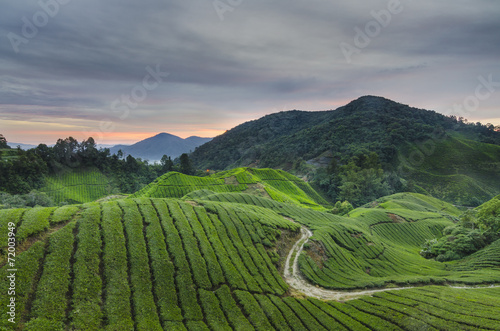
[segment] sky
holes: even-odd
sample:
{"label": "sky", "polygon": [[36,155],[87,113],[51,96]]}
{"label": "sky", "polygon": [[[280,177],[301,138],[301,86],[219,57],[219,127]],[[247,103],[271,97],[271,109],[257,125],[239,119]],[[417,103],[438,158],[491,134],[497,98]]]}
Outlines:
{"label": "sky", "polygon": [[130,144],[161,132],[167,132],[184,138],[190,136],[213,137],[246,121],[257,119],[267,114],[294,109],[314,111],[336,109],[363,95],[378,95],[415,107],[463,117],[471,121],[500,125],[500,7],[497,0],[441,0],[427,1],[405,0],[336,1],[312,0],[142,0],[2,0],[0,18],[0,131],[10,143],[53,144],[57,139],[72,136],[80,141],[91,136],[100,144]]}

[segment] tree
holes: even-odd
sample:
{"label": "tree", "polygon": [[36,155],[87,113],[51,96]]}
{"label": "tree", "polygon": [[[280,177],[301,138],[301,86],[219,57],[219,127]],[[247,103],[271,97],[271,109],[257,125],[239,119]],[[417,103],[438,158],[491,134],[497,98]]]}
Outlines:
{"label": "tree", "polygon": [[82,158],[84,163],[89,166],[95,165],[96,161],[98,158],[98,151],[94,140],[91,136],[86,140],[82,141],[82,142],[79,146],[79,154]]}
{"label": "tree", "polygon": [[498,196],[482,205],[477,215],[477,223],[480,229],[485,232],[489,232],[497,236],[500,235],[500,196]]}
{"label": "tree", "polygon": [[44,162],[48,164],[52,161],[53,157],[52,149],[50,148],[45,144],[40,144],[35,148],[33,149],[34,153],[41,158]]}
{"label": "tree", "polygon": [[162,167],[162,172],[165,173],[172,171],[173,167],[173,162],[169,156],[165,155],[163,155],[160,162]]}
{"label": "tree", "polygon": [[340,175],[341,183],[338,196],[339,200],[345,200],[350,201],[354,206],[359,206],[391,193],[391,189],[385,179],[384,173],[378,162],[378,156],[372,154],[369,156],[354,157],[353,160],[346,165],[342,167],[342,171]]}
{"label": "tree", "polygon": [[10,149],[10,147],[8,146],[6,138],[1,134],[0,135],[0,149]]}
{"label": "tree", "polygon": [[180,156],[180,171],[181,173],[189,175],[193,173],[193,169],[191,164],[191,160],[189,158],[188,154],[184,153]]}
{"label": "tree", "polygon": [[132,155],[128,155],[126,159],[126,166],[128,171],[131,172],[137,172],[139,168],[139,165],[137,161]]}
{"label": "tree", "polygon": [[54,154],[56,161],[62,164],[66,165],[70,167],[76,167],[80,165],[78,154],[77,155],[79,145],[77,140],[71,137],[64,139],[58,139],[58,140],[53,148]]}
{"label": "tree", "polygon": [[338,201],[337,201],[334,207],[331,212],[334,214],[336,214],[342,216],[347,214],[351,211],[353,210],[353,206],[347,201],[342,202]]}

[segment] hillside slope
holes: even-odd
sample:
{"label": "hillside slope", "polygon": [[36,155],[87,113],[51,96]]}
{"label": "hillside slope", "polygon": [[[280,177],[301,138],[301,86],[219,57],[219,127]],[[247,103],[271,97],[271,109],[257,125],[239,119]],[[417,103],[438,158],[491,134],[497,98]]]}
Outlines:
{"label": "hillside slope", "polygon": [[422,188],[424,192],[448,201],[452,201],[456,204],[467,204],[474,200],[473,205],[477,205],[490,199],[500,193],[500,146],[480,142],[468,139],[462,134],[453,134],[444,139],[434,141],[430,146],[433,151],[431,155],[427,156],[420,151],[416,145],[406,144],[407,148],[400,148],[400,159],[409,160],[413,156],[418,162],[405,162],[400,166],[407,178],[412,180]]}
{"label": "hillside slope", "polygon": [[[305,163],[326,168],[334,159],[338,167],[347,164],[353,156],[376,151],[385,171],[393,173],[414,184],[419,192],[424,192],[457,204],[477,205],[500,193],[500,133],[484,126],[467,124],[452,117],[447,117],[432,111],[414,108],[381,97],[365,96],[335,110],[319,112],[292,111],[273,114],[240,125],[196,149],[191,155],[194,164],[203,169],[226,169],[237,166],[273,167],[288,170],[293,168],[298,173],[303,171]],[[472,187],[473,191],[469,193],[464,187]]]}
{"label": "hillside slope", "polygon": [[248,193],[260,196],[268,197],[277,201],[323,210],[328,206],[328,202],[312,189],[309,184],[300,179],[281,170],[267,169],[237,168],[232,170],[217,173],[207,177],[202,177],[190,176],[175,172],[170,172],[158,178],[153,182],[141,190],[135,193],[132,197],[173,198],[180,198],[192,192],[194,197],[198,196],[195,191],[203,190],[207,190],[211,192],[237,192]]}
{"label": "hillside slope", "polygon": [[[465,289],[432,286],[381,293],[343,303],[322,301],[300,295],[285,282],[278,270],[300,227],[305,225],[314,231],[314,240],[300,257],[302,273],[314,284],[332,288],[358,288],[397,284],[454,282],[472,284],[500,281],[498,265],[458,271],[448,271],[444,264],[416,259],[415,249],[423,238],[437,234],[458,212],[453,206],[420,195],[400,195],[387,198],[374,207],[354,210],[347,218],[251,195],[253,203],[247,202],[242,193],[212,193],[212,201],[203,198],[189,203],[174,199],[130,199],[57,208],[39,208],[23,210],[0,210],[0,231],[5,242],[10,227],[15,229],[17,239],[15,314],[11,323],[5,318],[0,321],[0,326],[7,330],[252,330],[337,330],[494,329],[500,324],[499,288]],[[5,317],[8,310],[11,267],[4,259],[0,273],[0,311]],[[232,194],[233,202],[221,202],[226,197],[229,201]]]}
{"label": "hillside slope", "polygon": [[77,204],[89,202],[99,199],[111,194],[113,190],[113,186],[110,179],[98,170],[93,168],[87,169],[84,168],[80,169],[69,169],[65,172],[49,176],[45,179],[45,184],[39,191],[44,192],[57,204],[63,202],[71,204]]}

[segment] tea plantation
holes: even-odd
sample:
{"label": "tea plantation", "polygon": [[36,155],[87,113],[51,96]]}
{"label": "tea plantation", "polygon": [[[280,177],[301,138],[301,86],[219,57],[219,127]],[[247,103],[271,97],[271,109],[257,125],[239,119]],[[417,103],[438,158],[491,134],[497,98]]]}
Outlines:
{"label": "tea plantation", "polygon": [[[165,175],[129,199],[51,208],[16,209],[0,210],[0,242],[2,256],[0,274],[0,329],[6,330],[500,330],[500,288],[486,286],[500,283],[500,258],[496,242],[463,261],[444,263],[424,259],[418,253],[424,240],[441,236],[441,231],[460,215],[460,211],[451,205],[423,195],[404,193],[383,198],[341,217],[327,212],[325,201],[305,183],[284,172],[243,168],[205,178],[189,177],[174,173]],[[284,259],[303,225],[315,233],[299,258],[300,271],[309,282],[323,288],[346,291],[374,288],[409,287],[403,290],[382,292],[343,302],[324,301],[304,295],[286,283],[281,272]]]}
{"label": "tea plantation", "polygon": [[40,191],[45,192],[56,203],[64,202],[75,203],[84,203],[93,201],[111,194],[111,189],[110,180],[106,176],[96,169],[82,169],[70,171],[58,175],[54,175],[47,177],[45,185]]}

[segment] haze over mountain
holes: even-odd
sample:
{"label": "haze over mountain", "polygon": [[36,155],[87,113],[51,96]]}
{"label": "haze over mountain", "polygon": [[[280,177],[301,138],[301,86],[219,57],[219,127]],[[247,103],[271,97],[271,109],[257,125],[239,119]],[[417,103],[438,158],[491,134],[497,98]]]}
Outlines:
{"label": "haze over mountain", "polygon": [[21,149],[26,150],[33,148],[34,148],[38,145],[29,144],[19,143],[11,142],[7,142],[8,146],[12,148],[17,148],[19,146]]}
{"label": "haze over mountain", "polygon": [[155,136],[148,138],[131,145],[116,145],[110,149],[111,154],[116,154],[120,149],[126,155],[131,155],[137,158],[146,159],[152,161],[157,161],[161,159],[163,155],[168,155],[173,159],[184,153],[188,153],[194,151],[195,148],[213,139],[211,138],[205,138],[194,136],[189,137],[184,139],[168,133],[160,133]]}

